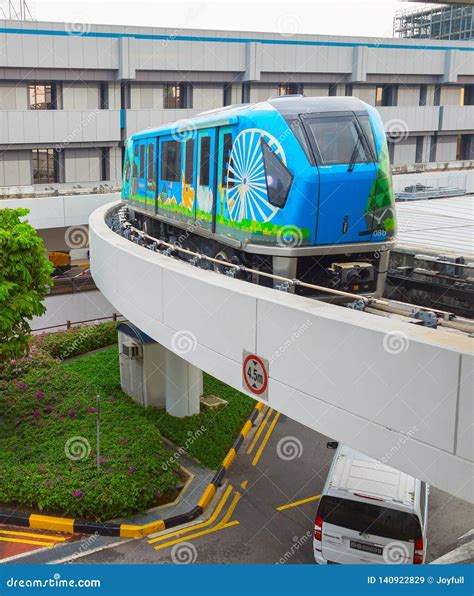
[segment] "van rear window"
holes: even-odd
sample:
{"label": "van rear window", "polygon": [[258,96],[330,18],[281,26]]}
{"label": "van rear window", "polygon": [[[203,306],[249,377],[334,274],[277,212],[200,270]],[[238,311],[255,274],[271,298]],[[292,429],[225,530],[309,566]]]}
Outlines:
{"label": "van rear window", "polygon": [[395,540],[407,541],[414,540],[421,536],[421,528],[419,520],[415,515],[385,507],[381,505],[374,505],[325,495],[320,502],[318,514],[322,516],[323,522],[362,533],[375,535]]}

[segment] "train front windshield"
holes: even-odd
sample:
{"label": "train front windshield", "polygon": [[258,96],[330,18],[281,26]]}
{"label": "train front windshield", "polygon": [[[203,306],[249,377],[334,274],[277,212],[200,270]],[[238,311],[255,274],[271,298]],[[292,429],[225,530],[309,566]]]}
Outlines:
{"label": "train front windshield", "polygon": [[[366,163],[374,161],[373,138],[368,118],[357,120],[354,115],[347,115],[331,114],[329,115],[321,115],[304,118],[305,125],[318,163],[324,166],[330,166],[339,164]],[[369,132],[371,138],[366,138]]]}

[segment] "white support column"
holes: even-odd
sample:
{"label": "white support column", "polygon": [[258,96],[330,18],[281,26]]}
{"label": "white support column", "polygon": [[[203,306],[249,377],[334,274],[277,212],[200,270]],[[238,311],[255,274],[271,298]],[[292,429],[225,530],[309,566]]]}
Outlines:
{"label": "white support column", "polygon": [[166,410],[168,414],[177,417],[191,416],[200,412],[200,399],[203,389],[203,382],[202,371],[169,350],[166,350],[165,384],[166,404]]}

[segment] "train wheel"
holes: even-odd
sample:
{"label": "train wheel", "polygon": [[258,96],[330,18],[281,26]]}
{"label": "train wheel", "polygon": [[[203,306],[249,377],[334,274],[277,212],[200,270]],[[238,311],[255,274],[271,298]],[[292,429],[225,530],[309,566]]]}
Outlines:
{"label": "train wheel", "polygon": [[235,268],[233,268],[225,265],[225,263],[231,263],[235,265],[239,265],[241,260],[235,255],[233,255],[224,249],[217,252],[214,258],[219,261],[222,261],[222,264],[218,263],[213,263],[214,272],[215,271],[222,274],[226,274],[230,270]]}

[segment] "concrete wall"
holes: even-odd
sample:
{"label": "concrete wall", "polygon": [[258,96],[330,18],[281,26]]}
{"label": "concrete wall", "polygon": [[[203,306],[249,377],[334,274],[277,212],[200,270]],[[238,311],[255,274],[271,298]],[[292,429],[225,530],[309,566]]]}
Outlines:
{"label": "concrete wall", "polygon": [[64,110],[99,110],[99,83],[81,83],[64,83],[62,87],[62,104]]}
{"label": "concrete wall", "polygon": [[328,96],[329,92],[329,85],[317,85],[305,84],[304,87],[303,92],[305,96],[312,97]]}
{"label": "concrete wall", "polygon": [[456,159],[457,137],[449,135],[447,136],[439,136],[438,138],[436,152],[436,161],[442,162],[443,161],[451,161]]}
{"label": "concrete wall", "polygon": [[65,173],[65,182],[76,182],[101,181],[101,154],[99,149],[91,148],[78,148],[76,149],[64,149]]}
{"label": "concrete wall", "polygon": [[[473,459],[469,410],[471,406],[470,377],[472,340],[445,332],[314,301],[231,279],[152,252],[117,235],[106,226],[104,219],[109,207],[102,207],[91,215],[90,225],[91,269],[97,285],[107,298],[127,319],[169,350],[183,331],[194,339],[192,349],[182,356],[190,363],[242,391],[242,367],[244,349],[270,361],[267,405],[307,426],[380,460],[390,452],[391,465],[460,497],[472,500],[471,463]],[[402,349],[388,349],[393,335],[403,342]],[[209,304],[225,305],[210,310]]]}
{"label": "concrete wall", "polygon": [[396,144],[395,142],[394,157],[393,164],[409,164],[415,162],[416,144],[416,137],[410,137]]}
{"label": "concrete wall", "polygon": [[250,103],[254,102],[265,101],[270,97],[278,95],[278,85],[262,85],[252,84],[250,90]]}
{"label": "concrete wall", "polygon": [[163,109],[163,85],[141,84],[131,84],[130,97],[131,109],[142,110]]}
{"label": "concrete wall", "polygon": [[6,82],[0,81],[0,110],[26,110],[28,106],[27,99],[27,88],[26,84],[20,84],[13,82]]}
{"label": "concrete wall", "polygon": [[371,105],[375,105],[375,86],[371,85],[352,85],[352,95]]}
{"label": "concrete wall", "polygon": [[54,197],[42,197],[15,199],[2,199],[0,202],[0,208],[18,208],[20,207],[29,209],[29,213],[27,217],[28,222],[37,229],[60,228],[81,225],[87,223],[89,216],[96,208],[120,197],[120,193],[111,193],[107,194],[73,195]]}
{"label": "concrete wall", "polygon": [[[40,330],[41,328],[59,325],[65,326],[67,321],[75,322],[98,319],[105,317],[111,317],[114,313],[119,314],[103,295],[98,291],[92,291],[90,292],[81,292],[77,294],[70,294],[50,296],[45,299],[43,303],[46,307],[46,313],[39,317],[34,317],[31,323],[31,327],[33,331]],[[52,331],[59,330],[54,328]]]}
{"label": "concrete wall", "polygon": [[203,111],[224,106],[224,84],[210,85],[193,84],[193,109],[196,110]]}
{"label": "concrete wall", "polygon": [[25,150],[9,150],[7,151],[0,151],[0,186],[6,186],[29,185],[32,181],[31,158],[31,151]]}

